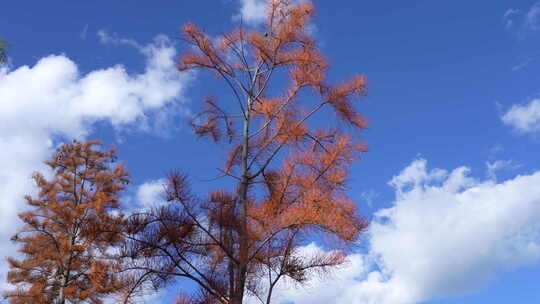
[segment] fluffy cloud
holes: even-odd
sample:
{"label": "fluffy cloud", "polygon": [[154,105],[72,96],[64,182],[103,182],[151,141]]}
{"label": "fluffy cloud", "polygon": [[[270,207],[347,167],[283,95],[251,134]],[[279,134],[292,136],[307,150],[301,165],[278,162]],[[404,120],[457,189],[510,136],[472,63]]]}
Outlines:
{"label": "fluffy cloud", "polygon": [[[241,20],[244,24],[255,27],[263,24],[266,20],[268,13],[268,0],[239,0],[240,4],[240,9],[238,14],[234,15],[232,19],[236,21]],[[316,35],[318,31],[317,27],[312,21],[306,25],[305,30],[311,35]],[[292,0],[291,3],[300,3],[305,2],[310,0]]]}
{"label": "fluffy cloud", "polygon": [[516,130],[523,133],[534,133],[540,131],[540,99],[532,99],[528,104],[522,105],[513,105],[501,118],[504,123],[512,127]]}
{"label": "fluffy cloud", "polygon": [[312,280],[307,288],[292,288],[283,283],[276,296],[282,303],[309,304],[321,303],[352,304],[398,304],[417,303],[431,299],[462,295],[480,288],[505,271],[534,264],[540,257],[540,187],[540,171],[530,175],[521,175],[498,184],[492,180],[480,181],[469,176],[469,169],[465,167],[456,168],[450,172],[440,169],[428,170],[426,161],[421,159],[414,161],[390,182],[396,193],[396,198],[392,207],[378,211],[369,231],[369,252],[364,254],[351,254],[349,264],[338,270],[330,282],[318,279]]}
{"label": "fluffy cloud", "polygon": [[[189,74],[179,74],[175,68],[176,51],[167,37],[161,35],[148,45],[134,45],[146,59],[145,70],[141,73],[128,73],[122,64],[81,74],[76,63],[64,55],[51,55],[41,59],[33,66],[22,66],[12,70],[0,69],[0,147],[0,223],[0,256],[14,255],[14,249],[8,240],[18,227],[19,223],[16,215],[24,206],[23,195],[34,191],[30,177],[31,172],[35,170],[46,171],[42,162],[51,154],[56,137],[75,138],[83,138],[90,133],[96,122],[107,122],[115,128],[121,128],[137,125],[150,130],[149,117],[153,117],[161,109],[177,106],[181,106],[184,87],[191,77]],[[6,264],[0,261],[0,272],[3,276],[6,272]],[[116,41],[112,39],[103,42],[111,43]]]}
{"label": "fluffy cloud", "polygon": [[166,184],[166,179],[159,179],[151,181],[142,184],[138,187],[136,195],[137,201],[142,208],[147,209],[160,204],[164,204],[164,197],[163,199],[164,192],[164,188]]}
{"label": "fluffy cloud", "polygon": [[[266,20],[268,13],[268,7],[269,0],[239,0],[240,4],[240,10],[238,14],[233,16],[233,20],[241,20],[245,23],[252,26],[256,26],[262,23]],[[313,32],[317,31],[315,25],[311,24],[310,23],[307,27],[309,31]],[[310,0],[292,0],[291,3],[301,3]]]}
{"label": "fluffy cloud", "polygon": [[251,25],[257,25],[265,21],[267,14],[267,0],[240,0],[240,11],[238,15],[234,16],[234,19],[240,19],[244,22]]}

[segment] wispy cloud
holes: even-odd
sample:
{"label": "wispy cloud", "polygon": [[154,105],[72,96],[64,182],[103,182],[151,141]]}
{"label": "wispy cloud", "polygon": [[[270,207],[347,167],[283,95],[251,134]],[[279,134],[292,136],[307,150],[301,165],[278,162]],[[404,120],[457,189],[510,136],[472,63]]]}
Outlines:
{"label": "wispy cloud", "polygon": [[489,148],[489,152],[490,156],[494,156],[494,155],[504,151],[504,150],[503,146],[499,144],[495,144]]}
{"label": "wispy cloud", "polygon": [[375,199],[377,199],[379,196],[379,192],[378,194],[375,190],[371,189],[372,190],[365,191],[360,194],[361,200],[365,202],[370,208],[373,207]]}
{"label": "wispy cloud", "polygon": [[90,25],[86,24],[81,31],[79,35],[80,39],[82,40],[86,40],[89,27],[89,26]]}
{"label": "wispy cloud", "polygon": [[493,162],[486,162],[486,174],[489,179],[496,181],[497,179],[497,171],[506,170],[515,170],[521,167],[521,165],[520,164],[516,164],[514,161],[510,160],[497,160]]}
{"label": "wispy cloud", "polygon": [[540,30],[540,1],[538,2],[537,2],[526,12],[525,17],[525,25],[528,29],[533,30]]}
{"label": "wispy cloud", "polygon": [[[102,29],[97,32],[97,34],[100,42],[104,44],[127,45],[131,46],[139,50],[144,50],[144,46],[143,46],[133,39],[119,37],[116,33],[112,33],[112,34],[107,31],[103,29]],[[158,36],[157,40],[158,39],[162,40],[165,36]],[[169,38],[164,38],[167,39]]]}
{"label": "wispy cloud", "polygon": [[532,100],[526,104],[520,105],[513,105],[501,118],[502,122],[507,125],[522,133],[536,133],[540,131],[540,99],[537,98]]}
{"label": "wispy cloud", "polygon": [[522,10],[524,9],[511,8],[506,10],[503,15],[502,19],[504,25],[506,29],[516,29],[522,31],[536,31],[540,30],[540,1],[535,3],[528,9]]}
{"label": "wispy cloud", "polygon": [[521,70],[525,68],[533,61],[532,58],[528,58],[524,60],[520,62],[520,63],[513,66],[512,66],[511,70],[514,72]]}
{"label": "wispy cloud", "polygon": [[521,10],[517,9],[507,9],[503,15],[503,22],[506,28],[509,29],[515,26],[515,18],[520,16],[521,12]]}

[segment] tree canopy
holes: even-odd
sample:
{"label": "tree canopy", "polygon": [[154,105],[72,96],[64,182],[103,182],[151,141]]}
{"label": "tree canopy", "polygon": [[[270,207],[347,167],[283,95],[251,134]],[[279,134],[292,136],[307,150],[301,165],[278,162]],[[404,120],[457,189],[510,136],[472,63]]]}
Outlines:
{"label": "tree canopy", "polygon": [[6,62],[7,60],[7,42],[4,40],[0,39],[0,64],[2,64]]}
{"label": "tree canopy", "polygon": [[[268,1],[268,15],[263,30],[247,29],[242,26],[218,37],[211,38],[192,23],[183,26],[183,40],[190,46],[180,59],[178,70],[205,70],[216,76],[231,91],[229,95],[218,98],[211,95],[203,101],[204,107],[191,122],[194,133],[229,147],[224,165],[220,170],[223,179],[233,180],[237,187],[218,189],[205,195],[195,195],[190,189],[187,176],[176,171],[169,175],[166,192],[169,205],[152,211],[133,215],[128,221],[128,242],[122,253],[132,271],[126,278],[126,299],[147,287],[159,288],[171,283],[177,278],[188,278],[199,286],[198,292],[183,295],[178,303],[216,303],[241,304],[249,297],[257,298],[263,303],[271,303],[273,290],[279,280],[286,278],[302,284],[315,273],[322,273],[344,262],[347,249],[354,244],[368,223],[358,214],[356,205],[346,194],[348,167],[366,148],[357,133],[368,124],[356,109],[353,100],[366,93],[366,80],[361,74],[335,86],[326,79],[328,64],[307,27],[315,9],[308,1],[297,4],[286,0]],[[305,255],[300,253],[301,246],[316,237],[328,240],[328,251]],[[315,116],[326,118],[323,123],[316,123]],[[286,88],[279,85],[286,79]]]}
{"label": "tree canopy", "polygon": [[26,196],[27,211],[18,215],[25,224],[22,229],[11,240],[21,245],[20,251],[24,259],[7,258],[10,265],[7,281],[18,288],[4,294],[11,304],[40,303],[46,304],[83,303],[101,303],[101,299],[117,291],[120,287],[116,278],[116,269],[108,256],[108,250],[122,241],[121,232],[123,218],[118,212],[120,207],[118,196],[128,182],[128,178],[122,164],[113,165],[116,159],[114,149],[103,151],[96,149],[100,144],[97,140],[83,143],[62,144],[47,163],[54,175],[49,179],[38,173],[34,173],[33,178],[40,192],[35,197]]}
{"label": "tree canopy", "polygon": [[[25,227],[12,238],[21,248],[22,259],[9,258],[10,270],[7,280],[17,287],[4,295],[12,304],[35,303],[100,303],[109,296],[119,296],[124,303],[137,301],[141,296],[177,282],[178,278],[190,280],[198,286],[193,292],[180,294],[177,304],[240,304],[252,299],[271,304],[276,284],[285,279],[300,284],[306,283],[314,274],[325,274],[346,261],[346,256],[368,225],[347,193],[348,168],[367,148],[359,135],[368,123],[356,108],[355,100],[365,95],[367,88],[365,76],[357,75],[336,85],[327,79],[329,65],[308,28],[315,8],[311,3],[286,0],[269,0],[266,22],[261,29],[239,27],[213,39],[192,23],[183,25],[182,38],[189,46],[178,61],[178,71],[197,70],[211,72],[230,93],[217,97],[209,93],[190,123],[196,136],[209,138],[226,149],[223,158],[227,159],[219,170],[224,186],[203,194],[196,194],[191,189],[188,175],[171,169],[164,190],[168,204],[123,215],[119,197],[129,180],[122,164],[114,164],[116,158],[114,148],[102,152],[97,141],[61,145],[47,164],[54,175],[49,179],[36,172],[33,177],[40,193],[25,197],[29,210],[20,214]],[[313,240],[324,242],[325,250],[306,252],[301,249]]]}

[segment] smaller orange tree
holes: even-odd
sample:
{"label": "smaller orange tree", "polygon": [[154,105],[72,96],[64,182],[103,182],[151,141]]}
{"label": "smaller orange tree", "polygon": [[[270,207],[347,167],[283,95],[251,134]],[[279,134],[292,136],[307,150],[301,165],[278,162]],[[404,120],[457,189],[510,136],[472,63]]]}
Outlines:
{"label": "smaller orange tree", "polygon": [[8,258],[9,265],[8,282],[15,285],[16,289],[5,293],[4,297],[12,304],[39,303],[47,304],[82,303],[102,303],[101,299],[117,290],[119,285],[113,272],[114,264],[107,259],[107,250],[122,240],[120,231],[123,218],[118,212],[120,207],[118,200],[118,196],[128,182],[128,177],[122,164],[112,166],[116,159],[113,147],[105,152],[95,148],[101,145],[99,141],[77,142],[61,145],[54,154],[51,160],[45,162],[52,170],[54,174],[50,180],[38,173],[33,173],[33,178],[39,190],[37,197],[25,196],[26,203],[30,206],[29,210],[18,215],[25,225],[11,240],[22,245],[19,251],[24,257],[20,260],[12,257]]}

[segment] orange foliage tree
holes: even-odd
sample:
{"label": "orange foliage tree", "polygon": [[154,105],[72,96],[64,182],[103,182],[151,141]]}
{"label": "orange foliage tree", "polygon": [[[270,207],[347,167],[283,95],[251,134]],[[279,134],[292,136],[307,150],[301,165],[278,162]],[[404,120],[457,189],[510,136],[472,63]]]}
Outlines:
{"label": "orange foliage tree", "polygon": [[[182,295],[177,303],[221,303],[240,304],[248,297],[254,297],[267,304],[271,302],[273,290],[279,280],[286,277],[298,283],[305,282],[313,272],[324,272],[345,261],[345,252],[367,226],[367,222],[358,214],[356,204],[346,196],[346,184],[349,166],[365,148],[358,136],[358,131],[366,126],[366,122],[353,105],[353,98],[366,94],[365,77],[358,75],[338,85],[329,84],[325,78],[328,65],[306,27],[314,11],[313,5],[306,2],[296,4],[286,0],[270,0],[268,4],[268,15],[263,31],[238,28],[213,40],[191,23],[183,26],[184,39],[192,46],[181,58],[178,67],[181,71],[198,69],[211,71],[230,89],[233,103],[220,103],[215,97],[204,100],[206,107],[191,123],[196,134],[230,146],[226,163],[221,170],[223,178],[233,179],[237,186],[234,190],[221,189],[198,198],[190,192],[186,176],[177,172],[169,175],[166,195],[169,206],[133,215],[129,221],[127,243],[121,253],[129,260],[125,279],[130,287],[126,292],[126,299],[142,286],[160,287],[181,277],[194,281],[201,288],[195,293]],[[301,255],[300,248],[316,234],[329,241],[330,250],[306,255]],[[335,119],[327,118],[333,111]],[[279,91],[285,79],[288,83]],[[318,114],[319,123],[314,122]]]}
{"label": "orange foliage tree", "polygon": [[54,174],[50,180],[38,173],[34,173],[33,178],[39,190],[36,197],[26,196],[26,201],[30,209],[18,215],[25,225],[11,240],[21,245],[19,252],[23,255],[23,259],[8,258],[9,265],[8,282],[15,285],[17,289],[4,293],[5,298],[12,304],[37,303],[49,304],[80,303],[102,303],[101,299],[117,290],[120,286],[113,273],[113,264],[106,258],[108,249],[122,240],[120,232],[122,217],[118,214],[119,208],[118,196],[129,180],[122,164],[112,166],[115,161],[115,152],[112,148],[104,152],[94,148],[101,145],[97,140],[83,143],[64,144],[57,149],[51,160],[45,162],[52,170]]}

